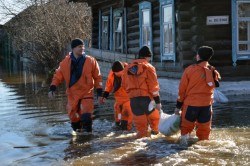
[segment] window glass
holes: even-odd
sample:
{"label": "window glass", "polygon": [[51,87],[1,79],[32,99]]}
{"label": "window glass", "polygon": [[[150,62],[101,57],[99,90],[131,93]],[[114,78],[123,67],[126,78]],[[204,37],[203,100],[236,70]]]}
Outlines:
{"label": "window glass", "polygon": [[172,6],[170,5],[168,5],[163,7],[163,30],[164,34],[163,39],[164,44],[163,47],[164,47],[163,49],[164,53],[172,53],[173,51],[173,44],[172,27]]}
{"label": "window glass", "polygon": [[149,10],[144,10],[142,11],[143,13],[143,25],[149,25],[150,21],[149,20],[150,16],[149,18]]}
{"label": "window glass", "polygon": [[115,51],[120,52],[122,52],[122,17],[115,17],[114,20],[114,47]]}
{"label": "window glass", "polygon": [[102,43],[102,49],[107,50],[108,50],[109,43],[108,38],[108,29],[109,25],[108,16],[103,16],[102,19],[102,41],[101,39]]}
{"label": "window glass", "polygon": [[142,42],[144,42],[141,44],[145,45],[150,46],[150,14],[149,10],[142,10],[142,29],[143,31],[142,36],[143,34],[142,38]]}
{"label": "window glass", "polygon": [[167,6],[163,8],[163,11],[164,15],[163,13],[164,21],[165,22],[172,22],[172,8],[169,4],[169,6]]}
{"label": "window glass", "polygon": [[238,4],[238,16],[241,17],[250,17],[250,3],[244,3],[242,2]]}
{"label": "window glass", "polygon": [[238,24],[238,52],[243,52],[250,51],[250,3],[248,2],[238,2],[237,14]]}
{"label": "window glass", "polygon": [[245,51],[249,50],[249,48],[247,44],[239,44],[239,49],[238,47],[239,51]]}
{"label": "window glass", "polygon": [[143,29],[143,45],[145,45],[150,46],[150,30],[149,26],[144,26]]}

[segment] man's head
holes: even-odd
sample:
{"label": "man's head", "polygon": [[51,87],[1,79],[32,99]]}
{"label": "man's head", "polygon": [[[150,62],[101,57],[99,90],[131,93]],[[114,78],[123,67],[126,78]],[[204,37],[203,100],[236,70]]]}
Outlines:
{"label": "man's head", "polygon": [[71,41],[71,47],[74,54],[78,56],[81,55],[82,55],[82,54],[84,50],[85,49],[83,40],[78,38],[74,39]]}
{"label": "man's head", "polygon": [[71,47],[72,49],[80,45],[84,45],[83,40],[79,38],[75,38],[77,39],[73,39],[71,42]]}
{"label": "man's head", "polygon": [[151,58],[152,54],[152,53],[149,47],[147,46],[143,46],[139,51],[139,58],[144,58],[148,57]]}
{"label": "man's head", "polygon": [[201,60],[208,61],[210,60],[214,53],[214,51],[212,47],[206,46],[201,46],[201,48],[200,46],[197,52],[197,53],[199,56]]}
{"label": "man's head", "polygon": [[123,64],[119,61],[115,61],[112,66],[112,71],[115,72],[119,72],[123,70],[124,68]]}

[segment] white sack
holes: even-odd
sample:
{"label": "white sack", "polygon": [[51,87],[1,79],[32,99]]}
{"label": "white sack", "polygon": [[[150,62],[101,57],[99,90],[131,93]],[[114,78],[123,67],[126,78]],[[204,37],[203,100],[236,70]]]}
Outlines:
{"label": "white sack", "polygon": [[176,115],[174,114],[170,115],[165,113],[162,111],[161,112],[159,124],[159,131],[163,134],[167,136],[170,136],[176,134],[180,129],[180,124],[181,120],[180,115]]}
{"label": "white sack", "polygon": [[218,89],[214,89],[214,102],[223,103],[227,103],[228,102],[228,98],[220,91]]}

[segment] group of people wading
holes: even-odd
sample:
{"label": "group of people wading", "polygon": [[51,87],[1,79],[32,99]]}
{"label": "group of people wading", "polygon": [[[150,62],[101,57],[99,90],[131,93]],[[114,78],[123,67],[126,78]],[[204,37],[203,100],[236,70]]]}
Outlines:
{"label": "group of people wading", "polygon": [[[68,100],[67,105],[68,116],[71,122],[71,126],[73,130],[72,134],[76,135],[80,133],[92,133],[92,127],[94,104],[94,90],[96,91],[98,103],[104,105],[110,93],[113,93],[115,98],[114,109],[114,117],[116,126],[120,129],[130,131],[135,126],[137,138],[147,137],[152,134],[156,136],[159,132],[158,126],[160,118],[161,105],[160,94],[160,89],[155,68],[149,63],[152,57],[152,53],[148,46],[143,46],[139,51],[138,58],[129,63],[117,61],[114,62],[108,76],[105,86],[105,89],[103,93],[102,77],[98,63],[94,57],[84,54],[85,47],[82,39],[76,38],[71,43],[72,50],[61,62],[53,77],[48,96],[53,97],[58,86],[65,81],[67,87],[66,92]],[[210,58],[213,56],[214,52],[212,48],[207,46],[201,46],[198,50],[196,56],[196,63],[190,66],[185,69],[180,82],[175,114],[181,114],[181,136],[184,137],[192,132],[195,127],[196,135],[200,141],[209,139],[211,126],[213,95],[214,88],[219,85],[220,74],[209,63]],[[153,102],[155,103],[154,109],[149,109],[149,104]]]}

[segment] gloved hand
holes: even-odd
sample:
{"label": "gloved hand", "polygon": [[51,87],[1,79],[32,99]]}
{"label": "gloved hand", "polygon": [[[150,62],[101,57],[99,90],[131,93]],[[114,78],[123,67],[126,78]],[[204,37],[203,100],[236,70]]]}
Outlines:
{"label": "gloved hand", "polygon": [[51,85],[50,88],[50,90],[48,94],[48,97],[51,98],[55,97],[56,86],[55,85]]}
{"label": "gloved hand", "polygon": [[109,92],[105,91],[104,92],[102,95],[100,103],[103,104],[105,103],[109,95]]}
{"label": "gloved hand", "polygon": [[175,109],[174,113],[175,111],[175,115],[180,115],[181,112],[180,109],[176,108]]}
{"label": "gloved hand", "polygon": [[159,104],[156,104],[155,108],[160,111],[162,107],[161,103],[157,103]]}
{"label": "gloved hand", "polygon": [[98,97],[100,98],[100,102],[98,103],[102,104],[106,103],[106,100],[108,100],[104,97]]}
{"label": "gloved hand", "polygon": [[102,96],[102,88],[98,88],[96,89],[97,95],[97,99],[99,104],[101,104]]}

